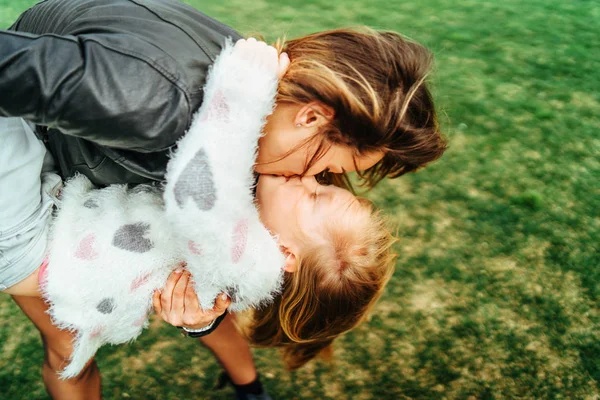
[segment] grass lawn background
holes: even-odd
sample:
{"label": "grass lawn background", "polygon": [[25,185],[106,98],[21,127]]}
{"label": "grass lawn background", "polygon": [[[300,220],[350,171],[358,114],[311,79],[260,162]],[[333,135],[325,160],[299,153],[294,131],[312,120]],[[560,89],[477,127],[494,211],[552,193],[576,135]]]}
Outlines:
{"label": "grass lawn background", "polygon": [[[391,217],[401,239],[396,248],[399,255],[395,275],[370,322],[338,341],[335,364],[315,362],[294,373],[285,372],[274,350],[256,350],[256,360],[268,391],[278,399],[525,398],[598,398],[600,391],[599,245],[600,231],[600,4],[594,1],[525,0],[486,1],[306,0],[206,1],[188,2],[245,34],[262,33],[271,41],[285,33],[290,37],[334,27],[360,24],[399,31],[430,47],[436,55],[436,71],[432,79],[443,128],[450,140],[450,149],[440,161],[416,174],[382,183],[368,195]],[[156,320],[134,345],[100,349],[97,359],[103,374],[105,397],[141,399],[232,398],[232,390],[211,391],[220,369],[208,351],[192,340],[181,338],[175,329]],[[46,399],[39,367],[43,356],[39,335],[8,296],[0,297],[0,399]],[[7,27],[35,1],[0,0],[0,27]]]}

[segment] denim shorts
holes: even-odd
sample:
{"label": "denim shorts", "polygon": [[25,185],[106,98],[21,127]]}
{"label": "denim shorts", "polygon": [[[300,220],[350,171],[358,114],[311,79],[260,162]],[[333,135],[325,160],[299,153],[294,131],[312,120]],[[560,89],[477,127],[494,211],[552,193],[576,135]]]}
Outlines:
{"label": "denim shorts", "polygon": [[62,185],[61,179],[54,171],[54,164],[52,158],[41,141],[35,135],[31,126],[21,118],[0,118],[0,290],[4,290],[14,285],[27,277],[41,265],[46,252],[50,219],[53,207],[56,202],[56,197]]}

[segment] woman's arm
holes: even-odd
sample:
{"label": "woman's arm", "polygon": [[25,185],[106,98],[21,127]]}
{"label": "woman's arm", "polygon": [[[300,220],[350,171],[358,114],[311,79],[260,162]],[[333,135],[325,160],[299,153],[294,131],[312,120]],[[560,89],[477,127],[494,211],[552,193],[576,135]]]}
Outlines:
{"label": "woman's arm", "polygon": [[123,50],[127,40],[137,40],[123,35],[95,34],[74,36],[49,34],[42,35],[0,30],[0,116],[10,116],[21,117],[37,124],[59,129],[62,133],[83,138],[105,146],[145,152],[162,150],[171,146],[183,133],[187,127],[192,111],[186,94],[177,84],[173,77],[150,61],[138,55]]}

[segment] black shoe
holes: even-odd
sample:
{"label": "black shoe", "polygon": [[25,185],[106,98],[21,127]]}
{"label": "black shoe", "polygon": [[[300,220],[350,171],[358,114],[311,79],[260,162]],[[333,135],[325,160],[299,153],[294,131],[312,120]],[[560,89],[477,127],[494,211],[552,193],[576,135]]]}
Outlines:
{"label": "black shoe", "polygon": [[236,400],[272,400],[272,399],[267,392],[263,390],[264,391],[260,395],[256,395],[247,393],[242,393],[236,392]]}
{"label": "black shoe", "polygon": [[[236,392],[236,400],[273,400],[270,396],[266,391],[260,382],[258,375],[256,380],[246,385],[236,385],[232,382],[230,378],[226,372],[222,372],[219,377],[215,386],[215,389],[221,389],[225,387],[228,383],[232,385]],[[248,388],[253,388],[253,394],[247,391]],[[260,393],[256,393],[258,390]]]}

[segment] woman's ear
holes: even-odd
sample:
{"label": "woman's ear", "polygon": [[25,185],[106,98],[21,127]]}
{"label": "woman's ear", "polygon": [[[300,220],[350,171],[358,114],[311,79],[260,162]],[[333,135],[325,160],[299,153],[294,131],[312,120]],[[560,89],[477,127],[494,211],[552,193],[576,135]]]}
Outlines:
{"label": "woman's ear", "polygon": [[284,271],[291,273],[296,272],[297,268],[297,258],[293,252],[287,247],[280,244],[280,248],[285,257],[285,263],[284,268],[283,266]]}
{"label": "woman's ear", "polygon": [[332,108],[318,101],[313,101],[301,107],[296,116],[294,123],[297,127],[311,128],[315,127],[319,127],[329,123],[334,117],[335,113]]}

